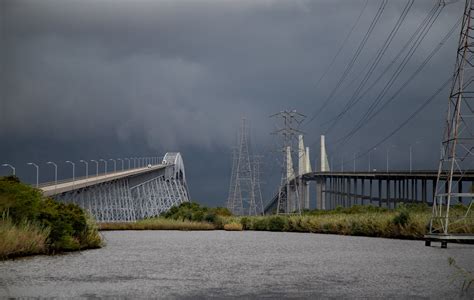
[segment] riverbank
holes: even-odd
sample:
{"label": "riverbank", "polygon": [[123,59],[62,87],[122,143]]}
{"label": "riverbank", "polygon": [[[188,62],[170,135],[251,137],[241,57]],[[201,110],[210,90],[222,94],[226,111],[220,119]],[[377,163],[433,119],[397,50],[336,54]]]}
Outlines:
{"label": "riverbank", "polygon": [[73,204],[66,204],[57,202],[52,199],[44,197],[39,190],[21,183],[16,177],[0,177],[0,260],[23,256],[42,254],[52,254],[62,252],[83,250],[102,247],[103,243],[96,224],[86,213],[83,209]]}
{"label": "riverbank", "polygon": [[[224,209],[213,209],[202,207],[194,203],[186,203],[179,207],[175,207],[161,217],[139,221],[135,223],[112,223],[99,225],[101,230],[217,230],[238,231],[242,230],[286,232],[301,232],[346,235],[389,238],[406,239],[422,239],[428,231],[428,226],[431,215],[431,208],[425,205],[402,205],[395,209],[389,209],[371,206],[355,206],[351,208],[339,208],[327,211],[306,211],[299,215],[243,216],[233,216]],[[474,233],[474,224],[473,219],[455,224],[451,227],[452,233]],[[467,207],[456,206],[451,209],[451,215],[464,215]]]}
{"label": "riverbank", "polygon": [[215,230],[216,228],[214,224],[207,222],[198,222],[183,220],[177,220],[161,218],[155,218],[151,219],[142,220],[135,222],[130,222],[102,223],[98,225],[100,230],[104,231],[121,230],[184,230],[188,231],[197,230]]}

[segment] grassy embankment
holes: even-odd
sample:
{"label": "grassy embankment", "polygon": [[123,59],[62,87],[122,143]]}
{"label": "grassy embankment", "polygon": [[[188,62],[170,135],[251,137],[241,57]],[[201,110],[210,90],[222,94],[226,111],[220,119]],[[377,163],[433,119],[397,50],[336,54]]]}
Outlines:
{"label": "grassy embankment", "polygon": [[41,191],[19,182],[18,178],[10,176],[0,178],[0,259],[37,254],[48,254],[92,248],[98,248],[102,246],[102,241],[95,222],[91,220],[81,208],[76,205],[59,203],[42,195]]}
{"label": "grassy embankment", "polygon": [[[258,216],[245,217],[233,216],[225,208],[206,208],[194,203],[184,203],[179,207],[175,207],[161,217],[140,221],[136,223],[116,224],[102,224],[104,230],[141,229],[167,229],[190,230],[203,230],[220,229],[236,231],[245,230],[299,232],[320,233],[377,237],[411,239],[420,239],[427,233],[429,220],[431,215],[431,209],[425,205],[402,205],[392,210],[371,206],[355,206],[351,208],[339,208],[329,211],[305,211],[302,215]],[[474,222],[471,220],[451,225],[452,232],[465,233],[474,233]],[[456,206],[451,209],[451,213],[460,215],[466,213],[466,207]]]}

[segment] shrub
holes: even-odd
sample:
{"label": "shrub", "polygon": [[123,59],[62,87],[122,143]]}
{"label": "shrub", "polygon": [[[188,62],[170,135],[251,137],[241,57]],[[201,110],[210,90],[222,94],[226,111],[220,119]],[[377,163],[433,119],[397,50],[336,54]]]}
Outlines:
{"label": "shrub", "polygon": [[36,227],[38,232],[48,232],[47,237],[43,251],[48,252],[65,251],[76,250],[86,248],[95,248],[101,246],[101,238],[93,222],[89,220],[84,210],[74,204],[66,204],[57,202],[50,198],[43,197],[41,191],[27,185],[20,183],[16,177],[4,177],[0,179],[0,213],[9,216],[9,221],[20,229],[25,228],[24,224],[27,223],[29,227]]}
{"label": "shrub", "polygon": [[18,224],[26,220],[33,220],[37,217],[43,198],[40,191],[29,186],[21,183],[17,177],[13,176],[9,176],[5,177],[0,177],[0,213],[4,213],[7,212],[12,222]]}
{"label": "shrub", "polygon": [[400,226],[406,226],[410,220],[410,215],[408,211],[406,210],[402,210],[392,219],[393,224]]}
{"label": "shrub", "polygon": [[273,231],[284,231],[287,224],[287,219],[280,216],[273,216],[268,219],[268,230]]}
{"label": "shrub", "polygon": [[244,230],[248,230],[251,229],[251,220],[247,217],[242,217],[240,220],[240,222]]}
{"label": "shrub", "polygon": [[258,218],[254,220],[252,228],[254,230],[261,231],[268,230],[267,221],[267,219],[265,218]]}

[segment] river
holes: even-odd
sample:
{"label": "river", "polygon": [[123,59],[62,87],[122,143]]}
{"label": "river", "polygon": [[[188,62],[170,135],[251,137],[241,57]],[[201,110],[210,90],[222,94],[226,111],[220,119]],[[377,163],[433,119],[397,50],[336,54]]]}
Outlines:
{"label": "river", "polygon": [[461,279],[451,280],[455,269],[448,264],[448,257],[456,258],[457,263],[470,271],[474,271],[474,245],[448,244],[448,249],[441,249],[437,243],[434,247],[425,247],[423,241],[392,240],[388,239],[299,233],[202,231],[198,232],[174,231],[115,231],[102,233],[108,243],[105,248],[54,256],[38,256],[0,262],[0,297],[80,297],[175,298],[186,299],[243,297],[248,298],[295,298],[324,297],[337,298],[370,297],[415,298],[419,297],[442,298],[474,298],[474,292],[461,294]]}

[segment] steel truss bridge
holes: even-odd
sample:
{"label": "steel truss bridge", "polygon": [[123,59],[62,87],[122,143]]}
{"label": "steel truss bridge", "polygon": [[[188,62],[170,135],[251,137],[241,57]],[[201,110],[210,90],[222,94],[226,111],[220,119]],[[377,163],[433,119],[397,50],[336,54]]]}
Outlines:
{"label": "steel truss bridge", "polygon": [[49,196],[63,203],[74,203],[85,209],[99,222],[131,222],[141,219],[157,216],[174,206],[189,201],[189,190],[186,182],[184,165],[180,152],[167,152],[160,164],[150,165],[146,167],[110,173],[102,175],[42,185],[40,188],[45,196]]}

